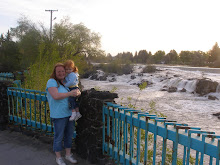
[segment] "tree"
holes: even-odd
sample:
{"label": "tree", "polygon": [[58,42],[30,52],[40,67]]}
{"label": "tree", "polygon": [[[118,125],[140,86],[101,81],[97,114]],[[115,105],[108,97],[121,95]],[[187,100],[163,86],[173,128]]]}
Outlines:
{"label": "tree", "polygon": [[192,55],[191,61],[191,65],[194,66],[205,66],[206,65],[208,60],[208,56],[207,53],[200,51],[192,51],[191,54],[192,52],[191,56]]}
{"label": "tree", "polygon": [[8,31],[5,38],[3,34],[1,34],[0,43],[0,71],[3,72],[12,72],[20,69],[20,55],[19,51],[18,46],[15,42],[12,41],[10,36],[10,32]]}
{"label": "tree", "polygon": [[218,58],[220,58],[220,49],[217,42],[215,44],[209,52],[209,62],[213,62],[217,61]]}
{"label": "tree", "polygon": [[28,67],[35,62],[36,59],[39,54],[39,47],[41,40],[41,33],[40,31],[35,24],[30,21],[27,17],[23,16],[17,21],[18,25],[17,27],[13,28],[11,28],[11,32],[12,36],[16,38],[19,50],[22,55],[21,58],[21,62],[22,68],[26,69]]}
{"label": "tree", "polygon": [[76,65],[79,69],[79,74],[83,74],[86,71],[91,70],[91,65],[89,65],[88,59],[92,59],[94,57],[100,57],[100,59],[105,58],[104,52],[99,48],[101,47],[100,42],[100,37],[98,34],[94,33],[89,29],[82,24],[78,24],[74,25],[68,21],[70,19],[64,19],[54,25],[52,41],[48,40],[48,35],[45,29],[43,29],[43,33],[41,30],[41,38],[39,46],[39,54],[36,59],[35,63],[30,67],[29,73],[25,82],[25,88],[31,88],[40,90],[44,90],[47,81],[52,71],[54,64],[58,62],[63,62],[68,59],[70,59],[74,61]]}
{"label": "tree", "polygon": [[145,50],[140,50],[138,53],[137,58],[137,62],[140,63],[146,64],[150,58],[150,54]]}
{"label": "tree", "polygon": [[159,64],[159,63],[163,63],[164,62],[165,52],[165,51],[160,50],[158,51],[152,56],[154,63]]}
{"label": "tree", "polygon": [[70,58],[77,55],[83,55],[87,57],[92,56],[97,56],[105,54],[103,53],[105,52],[100,49],[101,47],[100,40],[101,38],[98,33],[93,32],[85,26],[82,23],[73,25],[73,24],[69,22],[69,18],[64,18],[66,19],[61,20],[61,22],[54,25],[53,36],[53,43],[57,46],[57,50],[59,51],[60,56],[66,58]]}
{"label": "tree", "polygon": [[174,50],[170,50],[170,52],[165,56],[164,60],[166,64],[174,64],[178,63],[179,59],[179,57],[176,51]]}
{"label": "tree", "polygon": [[114,57],[114,61],[115,60],[119,61],[117,62],[123,64],[131,63],[133,60],[133,54],[130,52],[122,52],[124,53],[119,53]]}
{"label": "tree", "polygon": [[192,60],[192,56],[193,56],[191,52],[189,51],[181,51],[179,55],[180,57],[180,62],[181,60],[182,64],[186,64],[187,65],[191,64]]}

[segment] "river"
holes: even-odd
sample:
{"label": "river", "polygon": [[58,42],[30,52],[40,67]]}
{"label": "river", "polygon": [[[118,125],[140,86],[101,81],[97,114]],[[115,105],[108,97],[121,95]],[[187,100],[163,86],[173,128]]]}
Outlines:
{"label": "river", "polygon": [[[103,81],[98,81],[87,79],[81,79],[81,82],[85,89],[94,88],[100,90],[110,91],[114,90],[118,94],[119,98],[115,99],[116,103],[124,105],[128,105],[130,103],[139,109],[143,109],[145,111],[150,111],[150,106],[149,104],[154,102],[157,113],[161,113],[167,116],[167,119],[175,120],[179,123],[185,123],[190,126],[199,127],[203,130],[209,131],[213,131],[220,135],[220,120],[212,114],[215,113],[220,112],[220,101],[216,99],[217,100],[209,100],[208,95],[212,95],[219,99],[220,99],[220,95],[219,90],[217,92],[208,94],[204,96],[200,96],[194,92],[197,79],[203,78],[207,78],[216,81],[220,84],[220,69],[212,68],[187,67],[179,66],[172,66],[158,65],[156,66],[159,71],[152,73],[144,73],[142,77],[138,75],[143,69],[144,65],[135,65],[133,73],[128,75],[115,76],[116,80],[115,82]],[[170,93],[166,91],[160,91],[165,86],[173,86],[177,87],[178,91],[176,92]],[[147,80],[149,85],[144,90],[140,90],[136,84],[144,80]],[[186,88],[186,92],[180,92],[181,88]],[[133,75],[137,78],[131,79],[131,75]]]}

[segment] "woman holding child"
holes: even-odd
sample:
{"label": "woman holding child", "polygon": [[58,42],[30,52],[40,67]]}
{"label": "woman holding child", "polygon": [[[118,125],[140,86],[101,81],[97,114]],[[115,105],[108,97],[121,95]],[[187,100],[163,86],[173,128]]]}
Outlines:
{"label": "woman holding child", "polygon": [[[46,88],[48,101],[50,110],[50,117],[51,117],[54,124],[54,136],[53,149],[56,155],[56,161],[58,165],[66,165],[61,156],[61,152],[64,146],[66,153],[65,158],[72,163],[77,163],[77,161],[73,156],[71,152],[72,141],[73,131],[74,133],[73,122],[75,121],[69,119],[72,114],[72,112],[69,108],[68,98],[72,96],[72,97],[76,97],[80,95],[81,94],[79,90],[80,89],[74,89],[70,91],[63,83],[65,79],[66,74],[65,70],[65,66],[61,63],[57,63],[54,68],[49,80],[48,80]],[[64,141],[62,144],[62,140]]]}

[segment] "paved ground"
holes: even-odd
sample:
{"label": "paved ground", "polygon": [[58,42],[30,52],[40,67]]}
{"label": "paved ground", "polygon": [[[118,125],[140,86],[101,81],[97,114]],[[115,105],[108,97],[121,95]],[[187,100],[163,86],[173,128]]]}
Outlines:
{"label": "paved ground", "polygon": [[[55,155],[52,150],[52,145],[50,144],[46,144],[36,139],[22,134],[23,133],[17,132],[11,132],[8,130],[4,130],[6,131],[0,131],[0,164],[3,165],[56,165],[55,159]],[[91,165],[87,162],[79,158],[75,156],[78,161],[78,165]],[[72,165],[66,161],[65,161],[67,165]]]}

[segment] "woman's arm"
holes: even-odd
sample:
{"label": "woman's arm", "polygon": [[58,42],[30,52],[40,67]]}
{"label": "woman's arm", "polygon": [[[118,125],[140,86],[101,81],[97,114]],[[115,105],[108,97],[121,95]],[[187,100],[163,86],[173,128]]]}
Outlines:
{"label": "woman's arm", "polygon": [[73,90],[69,92],[65,93],[58,93],[58,91],[57,87],[51,87],[47,89],[49,90],[48,91],[53,98],[53,99],[58,100],[60,100],[66,98],[70,96],[74,96],[75,97],[81,94],[79,90]]}

